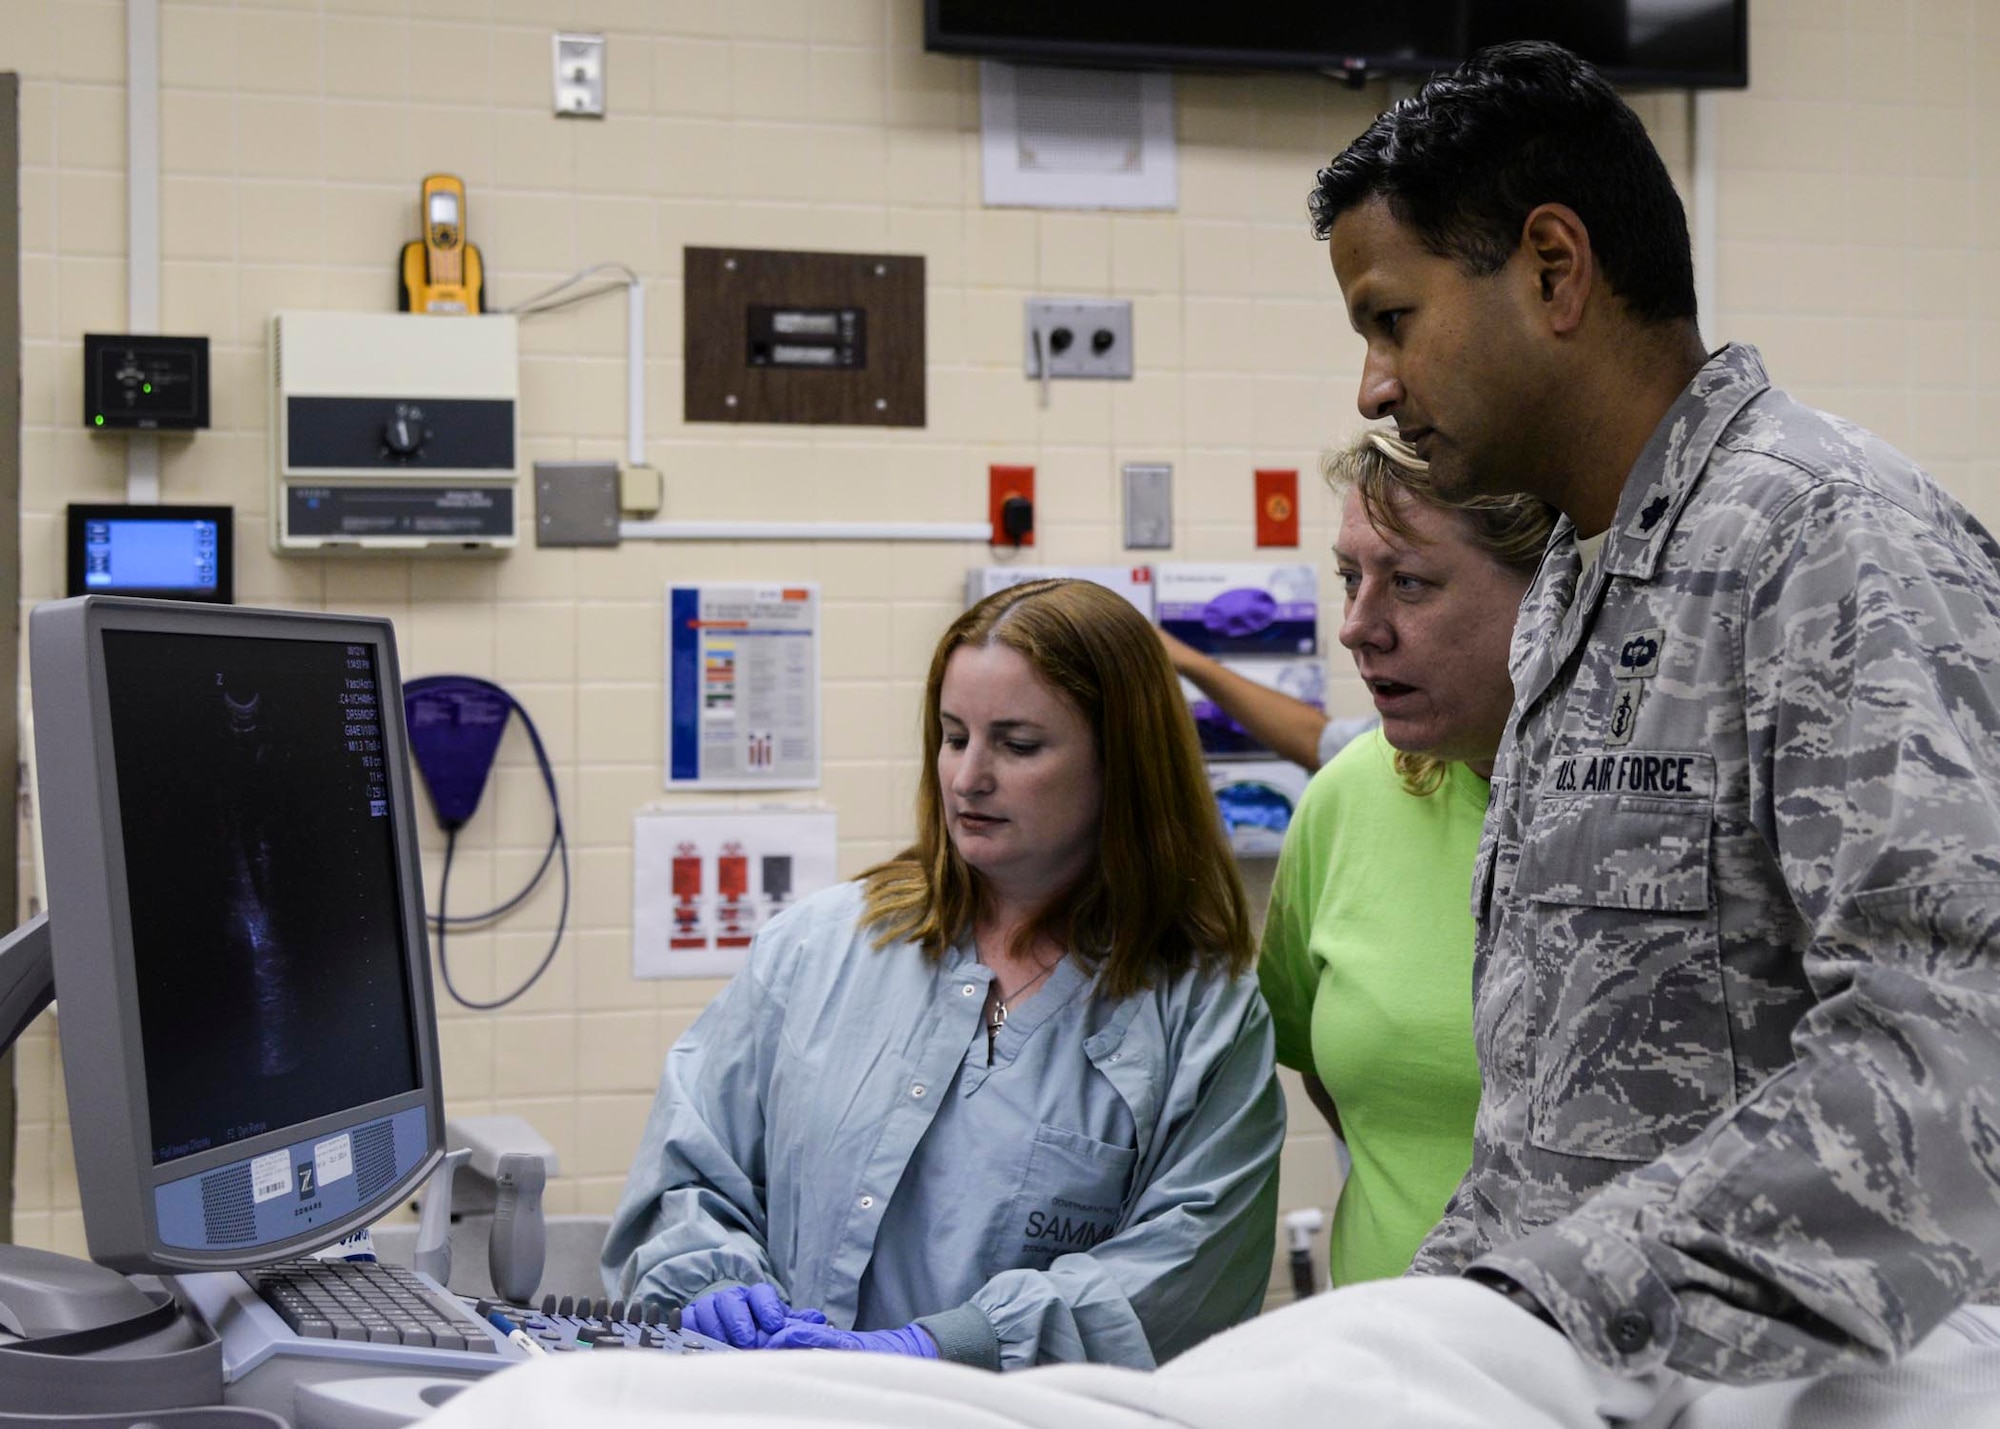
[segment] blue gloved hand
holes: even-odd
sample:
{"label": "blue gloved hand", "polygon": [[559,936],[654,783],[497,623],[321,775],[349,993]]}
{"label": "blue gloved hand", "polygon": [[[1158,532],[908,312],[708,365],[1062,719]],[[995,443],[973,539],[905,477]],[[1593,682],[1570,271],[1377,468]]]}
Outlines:
{"label": "blue gloved hand", "polygon": [[682,1325],[704,1336],[738,1348],[762,1348],[787,1324],[792,1311],[769,1284],[746,1286],[731,1286],[699,1296],[682,1310]]}
{"label": "blue gloved hand", "polygon": [[938,1346],[926,1331],[914,1324],[887,1330],[863,1331],[842,1330],[827,1325],[795,1320],[771,1337],[766,1347],[773,1349],[816,1349],[855,1350],[938,1359]]}

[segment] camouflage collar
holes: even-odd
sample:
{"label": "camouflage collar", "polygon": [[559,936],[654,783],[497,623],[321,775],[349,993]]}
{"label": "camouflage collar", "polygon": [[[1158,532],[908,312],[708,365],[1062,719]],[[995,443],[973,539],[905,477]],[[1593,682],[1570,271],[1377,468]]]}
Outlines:
{"label": "camouflage collar", "polygon": [[1615,520],[1599,562],[1609,574],[1644,580],[1652,579],[1681,511],[1721,434],[1747,404],[1771,386],[1757,349],[1747,344],[1729,344],[1710,357],[1658,425],[1626,479]]}

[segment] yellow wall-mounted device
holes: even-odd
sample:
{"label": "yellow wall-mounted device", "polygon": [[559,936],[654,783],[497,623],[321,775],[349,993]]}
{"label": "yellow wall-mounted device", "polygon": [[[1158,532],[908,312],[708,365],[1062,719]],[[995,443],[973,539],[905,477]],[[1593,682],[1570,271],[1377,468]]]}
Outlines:
{"label": "yellow wall-mounted device", "polygon": [[423,237],[405,244],[401,254],[400,310],[420,314],[467,314],[483,312],[483,272],[479,249],[466,240],[466,204],[464,183],[454,175],[432,174],[423,179],[420,196]]}

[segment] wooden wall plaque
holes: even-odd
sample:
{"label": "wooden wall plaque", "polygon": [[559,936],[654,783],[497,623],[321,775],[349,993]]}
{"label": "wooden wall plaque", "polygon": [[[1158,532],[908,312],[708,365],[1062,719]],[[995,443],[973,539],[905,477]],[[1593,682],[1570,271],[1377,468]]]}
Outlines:
{"label": "wooden wall plaque", "polygon": [[924,258],[907,256],[690,247],[684,250],[684,404],[686,421],[925,426]]}

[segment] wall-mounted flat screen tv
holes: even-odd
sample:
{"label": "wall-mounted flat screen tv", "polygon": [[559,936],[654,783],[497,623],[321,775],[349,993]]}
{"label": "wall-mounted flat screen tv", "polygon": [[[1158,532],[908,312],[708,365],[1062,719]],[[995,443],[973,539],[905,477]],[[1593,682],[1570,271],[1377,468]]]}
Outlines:
{"label": "wall-mounted flat screen tv", "polygon": [[1312,70],[1359,78],[1371,74],[1421,75],[1448,68],[1485,45],[1513,39],[1547,39],[1563,44],[1599,67],[1614,83],[1630,87],[1745,87],[1748,82],[1748,0],[1399,0],[1395,3],[1332,0],[1225,5],[1128,4],[1086,0],[926,0],[926,48],[1026,63],[1162,69]]}

